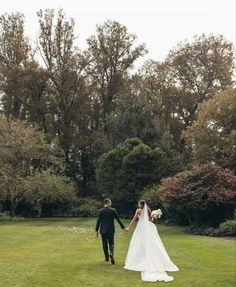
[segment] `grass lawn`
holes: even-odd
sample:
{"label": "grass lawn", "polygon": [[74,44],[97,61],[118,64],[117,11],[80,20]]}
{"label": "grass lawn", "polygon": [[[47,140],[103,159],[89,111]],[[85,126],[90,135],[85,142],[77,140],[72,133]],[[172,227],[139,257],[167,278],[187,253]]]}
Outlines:
{"label": "grass lawn", "polygon": [[43,219],[0,225],[0,287],[70,287],[87,286],[132,287],[156,285],[161,286],[192,287],[231,287],[236,286],[235,269],[236,250],[235,241],[223,239],[185,234],[182,227],[158,226],[159,233],[173,262],[179,267],[180,271],[171,273],[174,277],[174,281],[169,283],[145,283],[141,281],[139,272],[134,272],[123,270],[123,266],[132,232],[125,233],[117,227],[116,242],[116,259],[117,263],[114,267],[109,263],[103,262],[103,255],[101,247],[101,240],[94,237],[94,229],[95,219],[74,219]]}

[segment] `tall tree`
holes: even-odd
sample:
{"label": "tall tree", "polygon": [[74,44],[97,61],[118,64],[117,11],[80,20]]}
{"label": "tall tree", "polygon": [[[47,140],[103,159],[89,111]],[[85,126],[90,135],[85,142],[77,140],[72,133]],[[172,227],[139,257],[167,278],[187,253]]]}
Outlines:
{"label": "tall tree", "polygon": [[53,115],[51,112],[49,105],[50,100],[48,91],[48,87],[49,75],[46,69],[42,67],[35,61],[31,61],[26,65],[24,73],[24,97],[25,99],[21,114],[21,118],[26,120],[29,122],[37,123],[38,126],[46,133],[47,137],[52,139],[53,132],[52,131]]}
{"label": "tall tree", "polygon": [[172,68],[172,76],[178,89],[179,104],[178,105],[178,115],[185,125],[186,126],[192,123],[195,118],[197,108],[199,103],[212,97],[217,91],[221,91],[232,86],[232,79],[234,63],[234,58],[233,45],[222,36],[216,36],[214,35],[208,36],[204,35],[199,36],[195,36],[194,41],[181,43],[173,50],[168,55],[167,60],[170,64]]}
{"label": "tall tree", "polygon": [[144,91],[144,84],[143,79],[138,75],[136,75],[125,80],[122,89],[114,100],[115,109],[107,116],[106,121],[109,138],[114,147],[129,137],[135,137],[141,139],[145,143],[151,146],[156,146],[159,138],[159,124],[157,116],[158,114],[158,99],[153,94],[149,95]]}
{"label": "tall tree", "polygon": [[155,105],[156,114],[155,114],[158,125],[158,144],[167,150],[175,149],[176,150],[182,151],[180,135],[183,128],[183,123],[178,119],[177,114],[177,108],[178,102],[177,89],[171,74],[172,68],[168,62],[159,62],[151,60],[145,63],[140,71],[140,75],[143,83],[141,93],[147,97],[148,99],[152,99],[152,104]]}
{"label": "tall tree", "polygon": [[213,98],[203,102],[199,107],[197,118],[189,128],[183,133],[187,141],[192,150],[193,160],[198,163],[214,162],[221,166],[233,169],[236,173],[236,89],[230,89],[217,93]]}
{"label": "tall tree", "polygon": [[56,12],[48,9],[44,11],[40,10],[38,13],[40,29],[39,38],[39,50],[49,75],[48,89],[49,97],[49,107],[54,117],[53,127],[54,135],[59,137],[60,143],[65,153],[67,168],[67,174],[75,178],[78,177],[78,167],[79,163],[74,161],[81,156],[81,151],[87,144],[87,139],[90,133],[89,127],[91,122],[90,117],[90,100],[86,84],[86,77],[84,70],[87,63],[79,50],[75,45],[74,24],[74,20],[66,18],[62,10]]}
{"label": "tall tree", "polygon": [[96,112],[97,116],[96,125],[102,128],[106,131],[105,118],[113,109],[113,100],[115,96],[120,89],[124,78],[137,59],[145,54],[146,50],[144,44],[135,46],[136,36],[128,32],[126,27],[115,21],[108,20],[102,25],[97,25],[97,34],[92,36],[87,40],[88,46],[86,53],[89,60],[89,64],[87,70],[95,89],[93,96],[94,103],[94,107],[98,109]]}
{"label": "tall tree", "polygon": [[22,106],[25,100],[24,95],[24,71],[28,61],[29,61],[31,48],[25,35],[24,28],[24,16],[19,13],[14,13],[10,14],[3,14],[0,18],[0,88],[2,96],[1,103],[2,101],[2,107],[7,116],[11,115],[20,119],[21,115]]}

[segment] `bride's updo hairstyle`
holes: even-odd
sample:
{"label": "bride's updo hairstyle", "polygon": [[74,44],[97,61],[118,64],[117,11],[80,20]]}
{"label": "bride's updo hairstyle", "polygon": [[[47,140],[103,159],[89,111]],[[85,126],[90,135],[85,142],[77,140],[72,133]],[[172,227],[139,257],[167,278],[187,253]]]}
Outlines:
{"label": "bride's updo hairstyle", "polygon": [[[140,209],[143,209],[146,203],[146,201],[145,200],[141,200],[138,202],[140,207],[142,208]],[[149,217],[151,217],[151,210],[147,205],[148,213]]]}
{"label": "bride's updo hairstyle", "polygon": [[141,209],[143,209],[146,202],[145,200],[141,200],[138,202],[141,207]]}

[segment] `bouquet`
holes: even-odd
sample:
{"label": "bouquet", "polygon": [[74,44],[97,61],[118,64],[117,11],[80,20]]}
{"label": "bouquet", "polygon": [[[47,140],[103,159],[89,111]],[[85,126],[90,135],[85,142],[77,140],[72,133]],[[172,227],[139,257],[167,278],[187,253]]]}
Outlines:
{"label": "bouquet", "polygon": [[161,209],[156,209],[158,210],[154,210],[151,212],[151,216],[152,220],[158,219],[162,216],[162,212]]}

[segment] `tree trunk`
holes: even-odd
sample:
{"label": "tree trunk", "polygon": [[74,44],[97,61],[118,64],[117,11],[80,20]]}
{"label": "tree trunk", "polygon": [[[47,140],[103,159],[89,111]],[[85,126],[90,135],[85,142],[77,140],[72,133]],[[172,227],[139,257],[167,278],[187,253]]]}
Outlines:
{"label": "tree trunk", "polygon": [[38,212],[37,217],[40,218],[42,213],[42,203],[38,203],[37,206],[37,210]]}
{"label": "tree trunk", "polygon": [[17,205],[16,204],[14,201],[11,201],[10,206],[10,213],[11,217],[15,217],[15,210]]}

